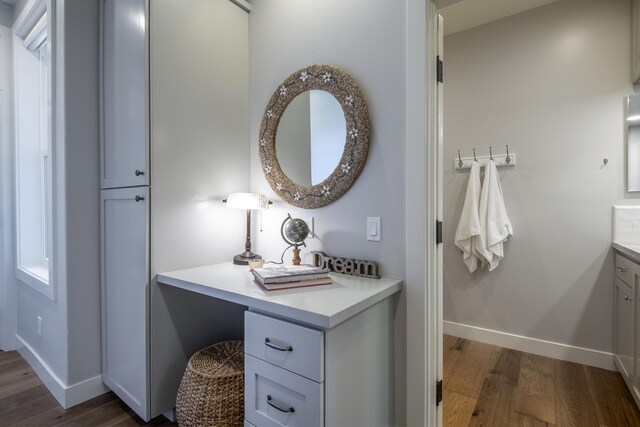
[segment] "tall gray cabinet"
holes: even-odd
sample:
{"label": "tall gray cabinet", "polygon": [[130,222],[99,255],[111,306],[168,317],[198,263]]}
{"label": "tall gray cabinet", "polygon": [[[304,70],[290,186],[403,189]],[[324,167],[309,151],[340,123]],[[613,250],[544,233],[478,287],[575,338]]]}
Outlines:
{"label": "tall gray cabinet", "polygon": [[236,252],[243,235],[243,217],[225,209],[220,200],[230,192],[247,190],[249,185],[248,76],[248,5],[241,1],[217,0],[191,0],[187,2],[168,0],[101,0],[101,179],[102,363],[104,383],[142,418],[148,420],[173,408],[178,385],[188,358],[198,349],[217,341],[242,337],[243,307],[165,287],[154,280],[157,273],[226,261]]}

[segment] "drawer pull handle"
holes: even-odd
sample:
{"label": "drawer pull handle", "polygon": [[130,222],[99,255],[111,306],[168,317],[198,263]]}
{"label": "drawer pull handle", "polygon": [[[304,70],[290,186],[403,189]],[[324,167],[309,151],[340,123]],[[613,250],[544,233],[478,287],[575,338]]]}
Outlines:
{"label": "drawer pull handle", "polygon": [[624,298],[625,301],[631,301],[633,298],[630,297],[625,295]]}
{"label": "drawer pull handle", "polygon": [[144,175],[144,171],[139,170],[135,170],[135,176],[140,176]]}
{"label": "drawer pull handle", "polygon": [[286,351],[293,351],[293,347],[291,346],[284,347],[276,345],[272,343],[271,343],[269,338],[265,338],[265,345],[271,348],[276,350],[285,352]]}
{"label": "drawer pull handle", "polygon": [[137,202],[144,201],[144,197],[139,195],[136,195],[134,199]]}
{"label": "drawer pull handle", "polygon": [[289,413],[293,413],[295,412],[295,408],[283,405],[276,402],[272,399],[271,395],[267,395],[267,403],[274,408],[282,412]]}
{"label": "drawer pull handle", "polygon": [[616,267],[617,270],[621,272],[625,272],[628,270],[624,267]]}

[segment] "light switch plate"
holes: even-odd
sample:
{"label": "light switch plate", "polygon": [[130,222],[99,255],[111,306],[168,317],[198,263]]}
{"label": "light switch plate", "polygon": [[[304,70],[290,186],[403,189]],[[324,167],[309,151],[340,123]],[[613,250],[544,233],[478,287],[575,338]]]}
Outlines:
{"label": "light switch plate", "polygon": [[301,219],[305,221],[307,224],[309,228],[309,234],[308,239],[314,239],[315,235],[314,230],[314,217],[301,217]]}
{"label": "light switch plate", "polygon": [[366,231],[367,235],[367,241],[381,241],[381,224],[380,217],[367,217],[367,227]]}

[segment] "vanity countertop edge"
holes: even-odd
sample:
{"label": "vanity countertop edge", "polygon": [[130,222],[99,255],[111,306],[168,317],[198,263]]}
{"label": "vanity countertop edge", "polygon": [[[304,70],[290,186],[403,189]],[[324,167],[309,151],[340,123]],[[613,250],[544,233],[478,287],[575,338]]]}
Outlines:
{"label": "vanity countertop edge", "polygon": [[401,290],[402,280],[387,278],[371,279],[334,273],[329,273],[334,283],[329,285],[274,291],[267,291],[256,284],[251,273],[247,267],[229,262],[158,274],[156,278],[158,283],[175,287],[246,306],[253,310],[294,320],[321,329],[330,329]]}
{"label": "vanity countertop edge", "polygon": [[640,244],[632,244],[626,243],[612,242],[611,247],[618,252],[624,255],[636,263],[640,263]]}

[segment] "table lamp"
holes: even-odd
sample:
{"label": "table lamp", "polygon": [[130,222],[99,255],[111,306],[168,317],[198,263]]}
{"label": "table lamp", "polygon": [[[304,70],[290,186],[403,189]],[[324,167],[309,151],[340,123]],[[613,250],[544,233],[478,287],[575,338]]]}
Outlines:
{"label": "table lamp", "polygon": [[250,261],[262,260],[261,256],[251,251],[251,210],[256,209],[267,209],[272,202],[268,201],[266,196],[255,193],[231,193],[227,198],[222,201],[227,204],[227,208],[245,209],[247,210],[245,251],[233,257],[233,263],[240,265],[248,265]]}

